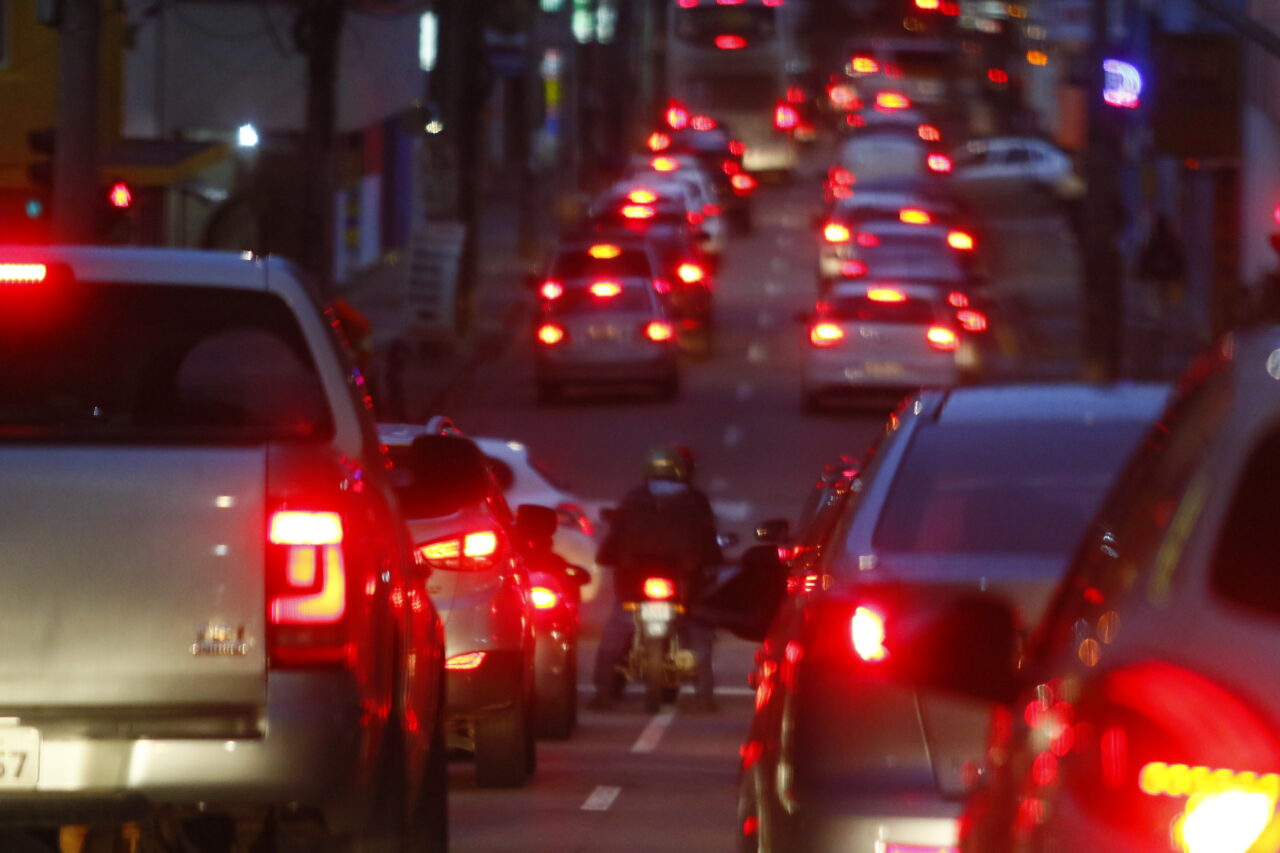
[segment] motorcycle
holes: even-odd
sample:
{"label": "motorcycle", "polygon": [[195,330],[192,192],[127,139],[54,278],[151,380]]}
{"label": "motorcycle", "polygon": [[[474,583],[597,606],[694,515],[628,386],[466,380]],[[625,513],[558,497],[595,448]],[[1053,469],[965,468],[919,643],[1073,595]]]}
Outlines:
{"label": "motorcycle", "polygon": [[652,571],[644,574],[643,580],[623,604],[623,608],[634,615],[634,628],[631,648],[622,671],[627,680],[644,685],[644,708],[647,713],[656,713],[664,703],[674,703],[682,684],[694,682],[697,662],[693,652],[684,646],[680,625],[688,609],[673,573]]}

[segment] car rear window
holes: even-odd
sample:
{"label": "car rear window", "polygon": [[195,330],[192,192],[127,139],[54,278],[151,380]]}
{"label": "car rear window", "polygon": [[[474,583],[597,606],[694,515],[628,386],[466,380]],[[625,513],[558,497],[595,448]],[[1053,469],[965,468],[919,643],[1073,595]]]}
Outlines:
{"label": "car rear window", "polygon": [[933,304],[927,300],[915,298],[908,298],[899,302],[891,302],[874,300],[864,296],[838,296],[827,301],[828,309],[824,314],[842,322],[869,322],[891,324],[912,324],[925,325],[935,322],[936,314]]}
{"label": "car rear window", "polygon": [[926,426],[915,435],[895,479],[873,535],[873,545],[883,553],[1029,553],[1069,555],[1124,462],[1145,431],[1145,421],[1105,421],[1086,426],[1079,423],[960,423]]}
{"label": "car rear window", "polygon": [[653,310],[652,283],[646,279],[642,280],[621,281],[622,289],[617,295],[603,296],[593,294],[587,286],[567,286],[560,297],[547,304],[546,313],[555,316],[630,313],[645,313]]}
{"label": "car rear window", "polygon": [[326,439],[332,436],[332,420],[322,382],[295,317],[283,301],[273,294],[224,288],[79,282],[66,290],[55,310],[35,312],[15,294],[0,303],[0,440],[217,443],[282,439]]}
{"label": "car rear window", "polygon": [[559,254],[552,265],[552,277],[558,279],[567,279],[597,276],[604,278],[613,278],[631,276],[643,277],[652,274],[648,254],[641,248],[620,248],[620,253],[613,258],[592,257],[585,248]]}

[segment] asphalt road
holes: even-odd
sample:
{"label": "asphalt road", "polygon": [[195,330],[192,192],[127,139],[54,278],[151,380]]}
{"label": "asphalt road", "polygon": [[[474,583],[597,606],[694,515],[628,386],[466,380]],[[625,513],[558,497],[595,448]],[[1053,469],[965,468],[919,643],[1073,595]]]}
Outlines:
{"label": "asphalt road", "polygon": [[[801,413],[798,378],[805,331],[794,315],[811,307],[815,294],[815,236],[812,221],[819,203],[817,175],[825,163],[816,151],[806,172],[788,184],[763,187],[756,201],[756,232],[732,239],[716,280],[716,339],[708,357],[686,361],[682,394],[674,403],[619,396],[573,398],[549,407],[535,403],[528,323],[515,324],[495,358],[479,366],[450,413],[467,432],[521,440],[589,505],[609,504],[640,479],[644,451],[656,443],[678,439],[698,452],[698,480],[711,497],[723,529],[735,531],[746,544],[758,520],[778,516],[794,518],[807,489],[823,464],[839,453],[861,454],[882,428],[884,413]],[[634,692],[618,710],[605,713],[583,711],[578,732],[567,742],[540,742],[537,777],[523,790],[477,790],[469,763],[460,760],[451,767],[452,847],[460,853],[491,851],[699,851],[731,849],[735,835],[738,750],[751,712],[753,692],[746,686],[755,646],[722,636],[715,651],[720,713],[694,715],[684,702],[657,716],[645,715]],[[983,229],[995,288],[1018,304],[1022,326],[1007,331],[1008,376],[1036,375],[1045,366],[1034,360],[1041,351],[1056,364],[1070,354],[1074,339],[1074,257],[1060,222],[1048,211],[991,210]],[[596,648],[589,635],[582,645],[579,672],[588,677]],[[599,627],[602,605],[596,601],[586,613],[588,635]]]}

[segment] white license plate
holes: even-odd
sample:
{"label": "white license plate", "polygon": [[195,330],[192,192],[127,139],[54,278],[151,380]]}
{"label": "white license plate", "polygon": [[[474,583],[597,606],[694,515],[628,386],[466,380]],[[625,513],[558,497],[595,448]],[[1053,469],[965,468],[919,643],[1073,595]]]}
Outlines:
{"label": "white license plate", "polygon": [[30,727],[0,726],[0,790],[27,790],[36,788],[39,773],[40,733],[38,729]]}
{"label": "white license plate", "polygon": [[640,612],[642,620],[647,621],[669,621],[673,619],[674,615],[674,608],[670,602],[640,602]]}
{"label": "white license plate", "polygon": [[896,378],[902,376],[905,372],[902,364],[898,362],[868,361],[863,366],[867,376],[875,378]]}

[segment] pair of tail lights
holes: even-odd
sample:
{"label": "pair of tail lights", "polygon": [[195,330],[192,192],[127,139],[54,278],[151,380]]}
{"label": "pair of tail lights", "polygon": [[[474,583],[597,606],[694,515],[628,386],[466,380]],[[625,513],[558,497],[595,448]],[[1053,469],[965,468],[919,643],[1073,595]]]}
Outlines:
{"label": "pair of tail lights", "polygon": [[[673,340],[675,336],[675,330],[671,323],[663,320],[653,320],[643,324],[639,329],[645,338],[655,343],[664,343]],[[542,344],[549,347],[558,345],[568,340],[568,333],[563,325],[553,322],[547,322],[540,325],[535,332],[536,339]]]}
{"label": "pair of tail lights", "polygon": [[[846,334],[842,326],[837,323],[829,321],[819,321],[810,328],[810,343],[817,348],[831,348],[839,345],[846,339]],[[925,333],[926,340],[930,347],[941,352],[955,352],[959,346],[959,338],[955,331],[944,326],[937,325],[928,327]]]}

